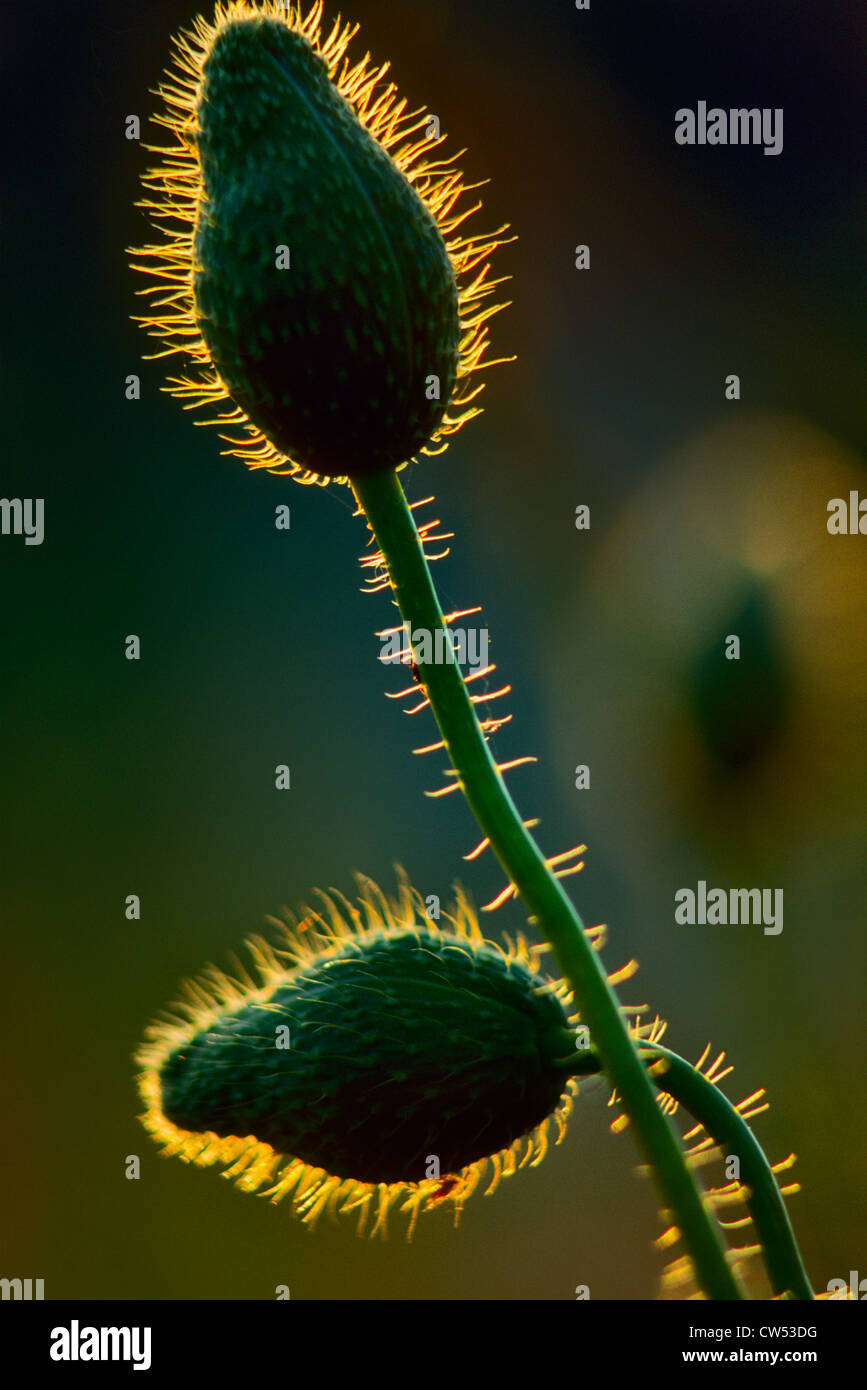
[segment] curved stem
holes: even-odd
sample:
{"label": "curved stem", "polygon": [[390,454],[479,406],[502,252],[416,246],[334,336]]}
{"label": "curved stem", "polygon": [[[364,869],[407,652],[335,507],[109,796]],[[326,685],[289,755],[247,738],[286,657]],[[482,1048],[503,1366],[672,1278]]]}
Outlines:
{"label": "curved stem", "polygon": [[[703,1290],[712,1299],[742,1299],[743,1293],[730,1270],[715,1221],[706,1210],[686,1162],[677,1137],[660,1109],[644,1065],[640,1060],[602,966],[588,940],[581,920],[521,819],[493,759],[459,669],[455,662],[417,662],[419,674],[462,790],[501,865],[548,938],[598,1050],[609,1081],[616,1090],[654,1177],[663,1202],[679,1229]],[[435,651],[434,635],[446,627],[418,533],[396,473],[389,471],[353,480],[354,491],[384,557],[400,612],[411,632],[428,631]]]}
{"label": "curved stem", "polygon": [[[736,1155],[740,1161],[740,1180],[746,1189],[745,1201],[761,1244],[773,1291],[777,1295],[787,1294],[797,1300],[812,1300],[814,1296],[795,1238],[782,1195],[768,1160],[751,1129],[731,1101],[701,1071],[667,1048],[655,1044],[640,1048],[640,1055],[647,1064],[654,1084],[681,1104],[703,1127],[714,1143],[725,1155]],[[573,1075],[593,1075],[602,1071],[601,1061],[591,1048],[569,1059],[568,1070]],[[657,1071],[653,1064],[663,1062],[664,1070]]]}

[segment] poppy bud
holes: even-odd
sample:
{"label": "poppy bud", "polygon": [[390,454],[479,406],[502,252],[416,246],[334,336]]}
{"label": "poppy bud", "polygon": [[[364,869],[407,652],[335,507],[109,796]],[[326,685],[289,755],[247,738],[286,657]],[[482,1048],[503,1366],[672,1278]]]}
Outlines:
{"label": "poppy bud", "polygon": [[144,1122],[171,1149],[202,1162],[250,1156],[233,1174],[258,1163],[262,1176],[277,1178],[277,1194],[288,1177],[316,1174],[316,1191],[341,1192],[353,1207],[375,1191],[429,1207],[448,1194],[459,1206],[489,1158],[505,1172],[514,1169],[523,1141],[530,1143],[524,1160],[537,1154],[550,1118],[556,1115],[560,1132],[574,1085],[568,1066],[574,1046],[566,989],[539,976],[529,949],[522,943],[509,951],[482,938],[474,913],[462,897],[449,931],[425,921],[420,897],[402,881],[400,901],[389,904],[372,884],[364,882],[359,913],[325,897],[328,913],[287,934],[283,952],[252,943],[261,981],[233,982],[214,972],[209,983],[194,985],[184,1024],[157,1025],[140,1057],[147,1067],[141,1089],[152,1106]]}
{"label": "poppy bud", "polygon": [[352,67],[344,57],[353,29],[337,26],[323,38],[320,3],[303,19],[293,10],[268,4],[218,6],[212,25],[200,19],[191,35],[180,38],[175,66],[161,92],[169,113],[157,118],[177,139],[144,182],[161,197],[142,204],[168,233],[169,241],[137,251],[135,267],[158,278],[145,292],[162,295],[142,322],[167,350],[187,356],[200,369],[197,377],[170,378],[169,389],[195,406],[229,400],[234,408],[213,422],[240,428],[241,437],[224,436],[252,466],[296,474],[303,482],[353,477],[402,466],[420,452],[439,452],[446,437],[478,411],[464,408],[479,393],[465,379],[478,368],[487,340],[486,321],[498,306],[479,306],[492,289],[483,260],[499,241],[453,235],[472,209],[458,209],[463,183],[451,160],[430,157],[441,141],[436,120],[405,113],[405,104],[368,59]]}

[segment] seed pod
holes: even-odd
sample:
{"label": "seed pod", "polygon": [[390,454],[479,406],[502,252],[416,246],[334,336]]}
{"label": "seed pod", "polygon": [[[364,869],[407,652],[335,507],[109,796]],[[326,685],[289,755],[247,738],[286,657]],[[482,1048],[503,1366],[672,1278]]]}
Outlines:
{"label": "seed pod", "polygon": [[458,1211],[491,1158],[494,1179],[544,1155],[549,1120],[553,1118],[561,1137],[575,1084],[567,1073],[573,1042],[568,990],[539,976],[532,951],[523,941],[508,950],[483,939],[470,904],[461,896],[446,931],[426,921],[420,897],[401,879],[398,901],[388,902],[370,881],[362,880],[358,909],[324,894],[325,912],[310,914],[298,929],[284,928],[283,948],[275,951],[260,940],[250,944],[261,980],[232,981],[216,971],[192,989],[183,1020],[154,1027],[139,1059],[147,1066],[140,1085],[150,1108],[143,1122],[168,1150],[199,1163],[226,1162],[241,1186],[254,1191],[269,1180],[274,1201],[293,1190],[296,1207],[310,1220],[327,1204],[333,1209],[360,1208],[363,1221],[375,1195],[378,1229],[395,1199],[414,1217],[448,1198]]}
{"label": "seed pod", "polygon": [[465,380],[480,364],[492,308],[480,306],[495,286],[480,265],[499,240],[454,235],[471,210],[458,209],[463,183],[451,160],[430,156],[441,143],[436,119],[404,113],[406,104],[368,59],[351,67],[344,54],[354,29],[337,25],[323,38],[319,3],[307,15],[271,3],[218,6],[212,24],[199,19],[192,34],[180,37],[175,67],[160,92],[169,110],[156,119],[171,130],[178,142],[144,181],[160,198],[143,203],[170,240],[135,252],[137,268],[157,277],[155,312],[139,320],[173,352],[181,352],[202,370],[197,378],[172,378],[168,388],[195,405],[230,399],[235,409],[214,422],[241,427],[232,449],[254,466],[295,473],[305,482],[351,477],[403,465],[419,452],[438,452],[443,440],[478,410],[465,408],[478,391]]}

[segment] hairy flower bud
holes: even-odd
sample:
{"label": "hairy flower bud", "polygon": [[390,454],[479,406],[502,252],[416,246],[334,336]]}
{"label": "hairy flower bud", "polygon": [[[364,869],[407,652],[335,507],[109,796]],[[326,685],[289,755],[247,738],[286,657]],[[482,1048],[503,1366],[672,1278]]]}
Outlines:
{"label": "hairy flower bud", "polygon": [[231,3],[179,41],[175,70],[161,92],[170,113],[157,119],[174,133],[177,143],[144,182],[161,196],[142,205],[168,230],[169,241],[135,252],[137,268],[157,277],[155,310],[140,321],[172,351],[186,355],[200,370],[198,378],[171,378],[168,388],[195,405],[229,400],[235,408],[213,422],[240,428],[240,437],[226,436],[250,465],[297,474],[303,482],[352,477],[401,466],[420,452],[438,452],[447,436],[478,411],[467,404],[479,393],[465,379],[478,368],[487,338],[486,321],[498,306],[479,307],[494,287],[482,262],[499,241],[453,235],[469,212],[456,210],[463,188],[451,160],[430,157],[442,141],[433,118],[405,114],[405,104],[367,59],[351,67],[344,54],[353,32],[347,25],[322,36],[320,3],[304,18],[290,7]]}
{"label": "hairy flower bud", "polygon": [[326,913],[285,934],[283,951],[252,943],[261,979],[233,982],[216,972],[191,991],[194,1002],[182,1024],[156,1026],[143,1052],[142,1090],[151,1107],[144,1121],[158,1139],[196,1161],[231,1160],[248,1187],[250,1166],[276,1181],[272,1196],[294,1186],[309,1195],[309,1174],[319,1174],[313,1188],[355,1205],[378,1191],[382,1203],[402,1194],[412,1211],[432,1206],[447,1195],[459,1206],[477,1181],[486,1160],[494,1159],[496,1173],[514,1170],[523,1142],[525,1160],[542,1155],[548,1120],[555,1116],[560,1130],[574,1084],[567,1071],[571,1041],[567,990],[539,976],[530,949],[522,943],[508,951],[482,938],[474,913],[462,897],[448,931],[425,921],[421,899],[402,880],[399,901],[388,903],[370,882],[363,880],[359,911],[325,897]]}

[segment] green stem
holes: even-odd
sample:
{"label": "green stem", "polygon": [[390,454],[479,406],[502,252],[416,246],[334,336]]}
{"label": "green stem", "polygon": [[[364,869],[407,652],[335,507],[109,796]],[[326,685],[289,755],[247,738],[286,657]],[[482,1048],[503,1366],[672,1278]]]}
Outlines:
{"label": "green stem", "polygon": [[[522,822],[490,752],[457,663],[417,662],[421,679],[460,786],[502,867],[521,895],[532,917],[543,927],[595,1043],[611,1085],[616,1089],[658,1186],[662,1200],[679,1229],[703,1290],[711,1299],[739,1299],[744,1296],[729,1267],[716,1223],[706,1210],[674,1132],[662,1112],[599,959],[588,940],[581,919]],[[396,473],[389,471],[353,480],[354,491],[383,554],[401,615],[412,631],[423,630],[433,635],[446,626],[414,521]]]}
{"label": "green stem", "polygon": [[[772,1287],[776,1295],[787,1294],[797,1300],[812,1300],[814,1296],[795,1238],[782,1195],[771,1167],[753,1132],[737,1109],[712,1081],[684,1059],[666,1048],[655,1045],[641,1048],[640,1055],[649,1067],[662,1059],[666,1069],[658,1073],[651,1071],[651,1078],[659,1089],[668,1093],[701,1123],[713,1142],[724,1154],[737,1156],[740,1161],[740,1180],[746,1190],[745,1200],[762,1248]],[[568,1070],[574,1075],[592,1075],[602,1071],[601,1059],[590,1048],[569,1060]]]}

